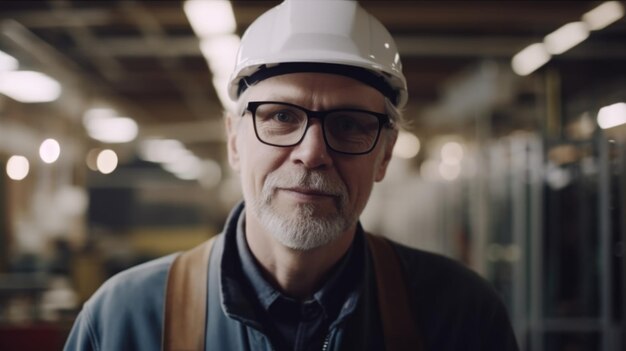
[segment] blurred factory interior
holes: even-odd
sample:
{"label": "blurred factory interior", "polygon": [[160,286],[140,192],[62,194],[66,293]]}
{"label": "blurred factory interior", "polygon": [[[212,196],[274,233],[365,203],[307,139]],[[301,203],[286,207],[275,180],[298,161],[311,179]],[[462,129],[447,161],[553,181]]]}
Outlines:
{"label": "blurred factory interior", "polygon": [[[404,113],[412,124],[401,134],[387,178],[377,186],[362,218],[365,227],[411,246],[441,253],[462,261],[493,283],[506,302],[523,351],[584,350],[618,351],[626,349],[626,29],[623,1],[362,1],[362,5],[388,27],[397,40],[409,86],[410,102]],[[146,260],[193,246],[220,231],[230,208],[241,199],[238,181],[226,162],[222,112],[230,103],[224,93],[239,38],[248,25],[278,1],[108,1],[46,0],[0,2],[0,350],[59,350],[80,306],[110,275]]]}

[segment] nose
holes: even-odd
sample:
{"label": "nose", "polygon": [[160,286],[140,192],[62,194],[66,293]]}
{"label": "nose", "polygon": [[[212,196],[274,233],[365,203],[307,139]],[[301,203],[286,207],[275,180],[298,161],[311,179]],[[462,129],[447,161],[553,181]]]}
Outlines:
{"label": "nose", "polygon": [[311,120],[310,125],[309,125],[301,142],[294,147],[291,153],[291,158],[293,162],[300,164],[308,168],[313,169],[326,168],[332,166],[332,159],[330,156],[325,140],[324,141],[323,129],[320,121]]}

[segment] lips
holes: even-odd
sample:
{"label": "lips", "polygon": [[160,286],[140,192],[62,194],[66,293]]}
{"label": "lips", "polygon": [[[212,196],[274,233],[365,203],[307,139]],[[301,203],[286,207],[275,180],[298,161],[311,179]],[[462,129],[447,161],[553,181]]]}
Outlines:
{"label": "lips", "polygon": [[278,188],[278,190],[280,190],[292,192],[304,195],[313,196],[315,196],[336,197],[337,195],[336,194],[328,193],[318,189],[314,189],[299,187],[296,187],[292,188]]}

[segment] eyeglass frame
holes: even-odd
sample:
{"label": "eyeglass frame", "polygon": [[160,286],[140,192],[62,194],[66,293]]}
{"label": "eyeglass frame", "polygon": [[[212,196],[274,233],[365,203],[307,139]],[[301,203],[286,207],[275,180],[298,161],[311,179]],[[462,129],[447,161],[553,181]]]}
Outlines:
{"label": "eyeglass frame", "polygon": [[[373,151],[379,140],[383,128],[393,128],[394,123],[388,114],[380,113],[361,109],[347,108],[342,108],[318,111],[310,110],[298,105],[290,103],[277,101],[249,101],[241,116],[245,116],[246,112],[250,112],[253,121],[254,131],[258,141],[269,146],[280,147],[292,147],[300,144],[306,135],[312,118],[319,119],[322,127],[322,133],[326,147],[334,152],[347,155],[364,155]],[[374,141],[369,149],[365,151],[356,153],[341,151],[337,150],[330,145],[326,136],[325,119],[327,115],[339,111],[359,112],[369,114],[377,118],[379,123],[378,130]],[[294,143],[286,145],[282,145],[270,143],[262,139],[258,133],[256,121],[256,112],[259,107],[265,104],[275,104],[293,107],[304,112],[307,117],[307,122],[301,137]]]}

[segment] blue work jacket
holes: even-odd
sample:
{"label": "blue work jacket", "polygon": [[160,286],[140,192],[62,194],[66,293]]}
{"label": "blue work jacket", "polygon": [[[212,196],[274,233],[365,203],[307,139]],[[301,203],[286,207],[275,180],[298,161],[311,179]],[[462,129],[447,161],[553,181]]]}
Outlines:
{"label": "blue work jacket", "polygon": [[[394,247],[402,263],[412,302],[410,308],[417,324],[425,350],[442,351],[474,350],[479,351],[514,351],[518,349],[505,308],[496,292],[479,276],[455,261],[442,256],[410,248],[394,243]],[[164,296],[168,271],[175,257],[173,254],[137,266],[113,276],[87,301],[76,320],[65,346],[66,351],[161,350]],[[206,335],[206,350],[274,350],[273,346],[260,321],[255,319],[254,302],[241,298],[231,284],[229,252],[224,249],[233,249],[237,245],[225,245],[226,241],[235,240],[237,221],[243,210],[242,204],[235,208],[213,246],[209,266]],[[376,296],[376,280],[366,240],[363,249],[363,281],[357,293],[348,296],[336,323],[331,322],[325,345],[326,350],[384,350],[384,346]]]}

